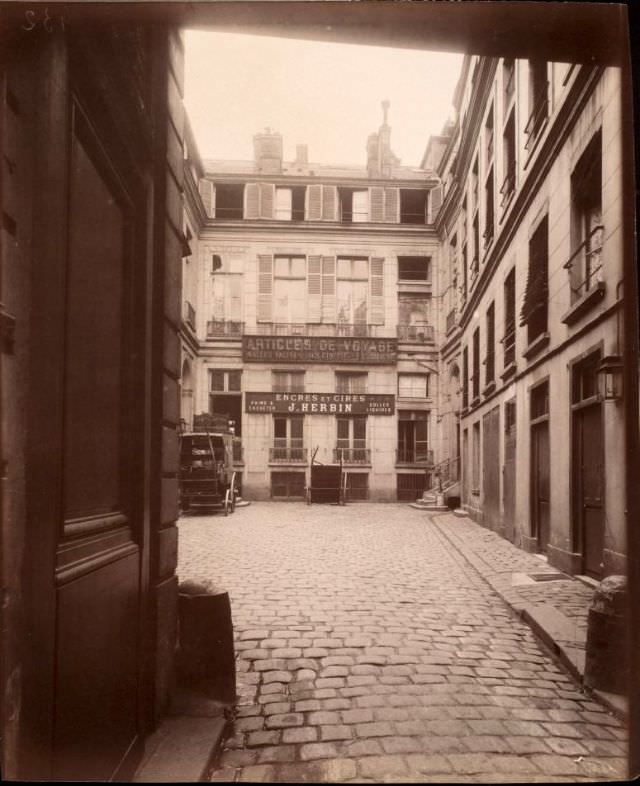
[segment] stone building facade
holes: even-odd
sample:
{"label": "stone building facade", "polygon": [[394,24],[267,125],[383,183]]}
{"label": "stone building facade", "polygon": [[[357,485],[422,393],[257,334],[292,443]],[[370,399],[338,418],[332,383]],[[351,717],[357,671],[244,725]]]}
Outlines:
{"label": "stone building facade", "polygon": [[466,57],[455,99],[458,121],[445,129],[448,141],[438,167],[445,194],[436,227],[442,246],[441,282],[444,335],[440,349],[442,392],[449,406],[442,448],[450,458],[461,457],[462,505],[470,515],[526,549],[545,553],[552,564],[566,571],[596,577],[624,571],[624,484],[625,436],[619,384],[622,349],[622,173],[620,69],[550,62]]}
{"label": "stone building facade", "polygon": [[183,396],[185,422],[195,412],[227,413],[236,431],[236,471],[241,475],[243,494],[251,498],[304,498],[312,462],[343,463],[349,500],[413,500],[423,492],[437,450],[438,340],[436,325],[438,242],[433,226],[439,196],[438,178],[431,169],[403,167],[392,153],[386,103],[383,124],[367,141],[367,167],[338,168],[309,163],[306,146],[298,146],[295,162],[282,161],[282,136],[268,129],[254,137],[255,158],[249,162],[206,161],[198,185],[206,216],[198,234],[195,333],[199,345],[196,359],[185,336],[184,361],[195,380],[192,399]]}

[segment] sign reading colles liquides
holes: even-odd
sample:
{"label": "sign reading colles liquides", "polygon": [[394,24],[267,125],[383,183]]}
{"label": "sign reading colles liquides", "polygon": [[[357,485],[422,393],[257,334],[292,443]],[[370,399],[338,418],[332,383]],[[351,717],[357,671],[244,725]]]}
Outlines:
{"label": "sign reading colles liquides", "polygon": [[338,415],[394,415],[395,395],[319,393],[285,393],[245,393],[245,412],[252,414],[315,414]]}
{"label": "sign reading colles liquides", "polygon": [[331,363],[394,364],[397,359],[397,339],[387,338],[382,339],[342,337],[304,337],[258,336],[244,335],[242,345],[244,362]]}

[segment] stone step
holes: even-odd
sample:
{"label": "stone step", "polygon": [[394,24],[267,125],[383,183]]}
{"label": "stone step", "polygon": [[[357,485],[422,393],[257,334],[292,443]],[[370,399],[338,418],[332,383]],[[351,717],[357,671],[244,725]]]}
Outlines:
{"label": "stone step", "polygon": [[467,511],[461,508],[453,509],[453,513],[455,516],[463,518],[464,517],[469,517]]}

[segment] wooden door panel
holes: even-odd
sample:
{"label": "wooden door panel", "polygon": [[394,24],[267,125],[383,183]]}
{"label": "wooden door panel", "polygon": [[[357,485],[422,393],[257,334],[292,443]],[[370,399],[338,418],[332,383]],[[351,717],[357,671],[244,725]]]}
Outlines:
{"label": "wooden door panel", "polygon": [[599,578],[602,574],[602,563],[604,543],[604,451],[601,407],[596,404],[576,411],[574,415],[575,444],[574,453],[574,483],[577,491],[575,501],[583,555],[583,569],[587,575]]}
{"label": "wooden door panel", "polygon": [[500,437],[499,420],[499,407],[495,407],[483,417],[483,456],[482,460],[483,474],[483,523],[492,529],[497,530],[500,524],[499,499],[499,441]]}
{"label": "wooden door panel", "polygon": [[537,537],[539,552],[546,553],[550,537],[550,465],[549,442],[549,423],[545,421],[534,426],[532,430],[532,508],[533,530]]}
{"label": "wooden door panel", "polygon": [[70,161],[69,240],[67,271],[64,425],[64,520],[110,513],[123,508],[121,464],[124,458],[122,441],[123,423],[123,331],[126,327],[123,311],[123,293],[125,285],[125,215],[74,127]]}
{"label": "wooden door panel", "polygon": [[138,550],[134,546],[125,556],[64,584],[57,589],[58,610],[57,625],[58,649],[57,653],[54,758],[54,778],[63,780],[110,779],[136,739],[138,690],[137,676],[138,654],[138,617],[139,609]]}

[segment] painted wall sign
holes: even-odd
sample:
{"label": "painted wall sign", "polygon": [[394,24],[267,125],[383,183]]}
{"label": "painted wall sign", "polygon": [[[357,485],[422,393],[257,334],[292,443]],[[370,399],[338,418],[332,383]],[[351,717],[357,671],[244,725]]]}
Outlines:
{"label": "painted wall sign", "polygon": [[382,339],[339,337],[293,337],[271,336],[245,336],[243,338],[243,361],[248,362],[328,363],[394,364],[397,359],[397,339],[387,338]]}
{"label": "painted wall sign", "polygon": [[395,407],[395,395],[316,393],[252,393],[245,393],[245,412],[252,414],[308,414],[341,415],[393,415]]}

